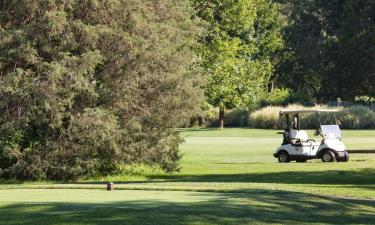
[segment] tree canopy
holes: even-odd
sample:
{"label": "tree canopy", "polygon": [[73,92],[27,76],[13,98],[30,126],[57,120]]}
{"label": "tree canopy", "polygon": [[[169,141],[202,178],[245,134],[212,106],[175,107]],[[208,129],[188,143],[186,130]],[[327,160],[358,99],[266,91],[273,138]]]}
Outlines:
{"label": "tree canopy", "polygon": [[356,96],[366,95],[375,96],[374,79],[375,70],[374,65],[375,50],[374,46],[375,30],[375,2],[370,0],[336,0],[332,1],[318,0],[292,0],[283,2],[284,12],[287,18],[287,26],[283,35],[286,45],[283,51],[281,62],[277,68],[276,77],[279,86],[288,87],[302,96],[306,95],[305,100],[329,101],[338,98],[350,101],[354,100]]}
{"label": "tree canopy", "polygon": [[258,101],[258,96],[264,91],[273,72],[272,55],[277,50],[282,47],[281,28],[279,25],[279,5],[265,0],[247,0],[237,1],[233,0],[215,1],[196,0],[193,1],[197,16],[207,22],[208,30],[205,36],[201,41],[201,46],[198,51],[202,58],[202,67],[208,81],[205,91],[207,101],[214,106],[220,108],[220,127],[223,128],[223,122],[224,110],[242,106],[246,107],[253,104]]}
{"label": "tree canopy", "polygon": [[282,104],[286,102],[323,102],[337,99],[352,100],[358,96],[362,99],[372,99],[375,95],[375,2],[371,0],[169,0],[64,0],[9,0],[0,2],[0,176],[8,178],[39,179],[74,179],[86,176],[111,174],[125,164],[141,163],[158,166],[167,171],[177,170],[181,155],[178,149],[181,140],[175,129],[188,121],[196,112],[203,101],[220,109],[219,122],[223,128],[225,110],[235,108],[249,109],[261,102],[268,104]]}

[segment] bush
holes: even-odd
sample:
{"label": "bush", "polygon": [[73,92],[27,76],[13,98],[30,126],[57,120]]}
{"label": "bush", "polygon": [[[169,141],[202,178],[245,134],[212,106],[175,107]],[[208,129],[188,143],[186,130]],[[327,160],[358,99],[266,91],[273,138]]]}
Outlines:
{"label": "bush", "polygon": [[343,110],[342,112],[338,113],[338,119],[340,123],[342,128],[351,129],[371,129],[375,128],[375,112],[370,109],[370,108],[363,106],[353,106]]}
{"label": "bush", "polygon": [[375,102],[375,97],[367,96],[356,96],[355,98],[355,102],[359,104],[365,104],[363,105],[370,104],[374,104]]}
{"label": "bush", "polygon": [[291,92],[289,97],[288,102],[292,102],[297,103],[304,104],[308,103],[309,104],[316,102],[317,100],[314,96],[314,94],[307,91],[298,91],[294,92]]}
{"label": "bush", "polygon": [[212,105],[209,109],[209,110],[206,111],[204,116],[205,116],[206,123],[205,125],[213,127],[218,125],[219,110],[218,108],[214,108]]}
{"label": "bush", "polygon": [[236,109],[229,111],[225,114],[224,118],[225,124],[228,127],[246,127],[248,123],[248,111],[244,109]]}
{"label": "bush", "polygon": [[287,103],[290,96],[289,89],[279,89],[277,88],[268,93],[265,93],[260,102],[262,106],[269,105],[284,105]]}
{"label": "bush", "polygon": [[44,141],[36,140],[34,132],[19,132],[15,133],[15,142],[9,144],[9,138],[5,137],[1,137],[0,144],[0,151],[1,155],[0,160],[9,163],[1,165],[2,169],[2,177],[9,178],[28,179],[37,180],[46,179],[67,180],[76,179],[83,176],[99,174],[109,174],[115,171],[121,159],[121,151],[119,145],[121,138],[122,132],[115,117],[105,110],[99,109],[88,109],[83,113],[71,118],[70,124],[64,134],[60,136],[61,139],[59,143],[54,142],[52,138],[48,138]]}
{"label": "bush", "polygon": [[[233,109],[231,110],[226,110],[224,116],[224,123],[226,127],[246,127],[248,123],[248,114],[249,114],[248,110],[244,109]],[[219,110],[216,108],[212,108],[208,110],[207,110],[204,119],[205,123],[204,125],[211,127],[217,127],[218,125]]]}

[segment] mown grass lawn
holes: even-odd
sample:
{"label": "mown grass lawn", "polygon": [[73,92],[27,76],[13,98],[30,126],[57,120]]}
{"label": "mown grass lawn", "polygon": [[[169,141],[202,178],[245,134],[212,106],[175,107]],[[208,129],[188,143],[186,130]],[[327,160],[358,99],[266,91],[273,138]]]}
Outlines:
{"label": "mown grass lawn", "polygon": [[39,189],[35,190],[3,190],[1,195],[0,212],[0,225],[19,224],[67,224],[71,225],[100,224],[188,224],[301,224],[309,223],[320,224],[373,224],[375,212],[375,203],[370,201],[328,198],[314,195],[288,191],[268,191],[255,189],[247,193],[233,193],[162,191],[131,191],[123,190],[111,192],[100,190],[50,190]]}
{"label": "mown grass lawn", "polygon": [[[279,164],[272,154],[281,141],[281,137],[274,130],[232,129],[219,130],[213,129],[181,129],[181,134],[186,141],[181,148],[184,154],[180,173],[164,174],[159,171],[141,170],[131,176],[115,176],[69,184],[49,183],[3,183],[0,187],[0,224],[216,224],[286,223],[299,224],[303,223],[370,224],[375,223],[375,154],[352,154],[349,163],[323,163],[319,160],[314,160],[304,163]],[[343,130],[343,141],[349,149],[375,149],[375,131],[349,131]],[[104,191],[105,181],[114,181],[118,190],[113,192]]]}

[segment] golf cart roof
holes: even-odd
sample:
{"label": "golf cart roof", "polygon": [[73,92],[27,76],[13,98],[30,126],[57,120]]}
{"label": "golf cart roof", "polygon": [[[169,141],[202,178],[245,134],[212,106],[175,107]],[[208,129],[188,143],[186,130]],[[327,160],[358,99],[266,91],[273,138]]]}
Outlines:
{"label": "golf cart roof", "polygon": [[328,112],[339,112],[339,110],[333,109],[296,109],[294,110],[282,110],[280,111],[280,115],[294,114],[305,113],[311,113]]}

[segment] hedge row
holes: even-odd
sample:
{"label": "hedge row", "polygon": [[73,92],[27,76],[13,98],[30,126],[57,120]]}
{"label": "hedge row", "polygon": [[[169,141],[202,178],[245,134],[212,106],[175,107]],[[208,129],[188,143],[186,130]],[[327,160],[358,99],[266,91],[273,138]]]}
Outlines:
{"label": "hedge row", "polygon": [[[294,109],[329,108],[326,106],[306,107],[294,104],[286,107],[268,106],[249,113],[249,111],[237,109],[225,112],[225,127],[248,127],[266,129],[279,129],[283,128],[282,121],[279,116],[279,112],[283,109],[287,108],[290,109]],[[340,112],[336,113],[336,122],[344,129],[375,129],[375,112],[369,108],[364,106],[353,106],[345,108],[335,108],[340,110]],[[301,117],[301,126],[305,129],[315,129],[318,125],[318,121],[315,114],[303,114]],[[213,127],[218,125],[217,124],[218,113],[216,109],[211,109],[206,115],[204,121],[204,125]],[[334,117],[332,113],[321,113],[320,117],[322,124],[334,123]]]}
{"label": "hedge row", "polygon": [[[336,113],[336,122],[344,129],[375,129],[375,112],[369,108],[364,106],[353,106],[346,108],[340,108],[340,112]],[[279,111],[283,108],[270,106],[258,110],[254,112],[250,113],[248,121],[248,126],[253,128],[274,129],[278,129],[282,128],[282,124],[279,115]],[[305,129],[313,129],[318,126],[318,122],[317,118],[315,114],[302,114],[301,117],[301,126]],[[333,123],[335,119],[332,113],[320,113],[321,124],[328,124]],[[307,109],[312,107],[305,107],[298,105],[292,105],[287,108],[292,108]],[[313,108],[328,108],[323,106]]]}

